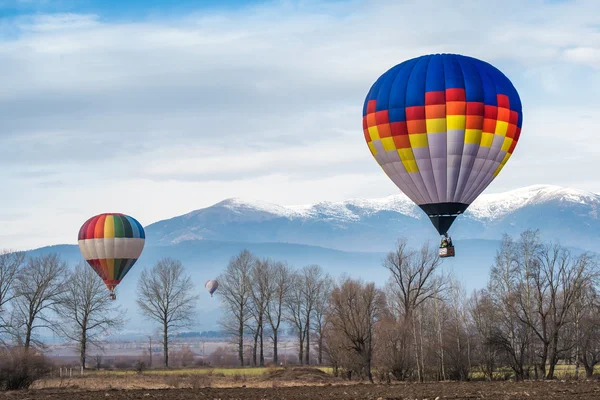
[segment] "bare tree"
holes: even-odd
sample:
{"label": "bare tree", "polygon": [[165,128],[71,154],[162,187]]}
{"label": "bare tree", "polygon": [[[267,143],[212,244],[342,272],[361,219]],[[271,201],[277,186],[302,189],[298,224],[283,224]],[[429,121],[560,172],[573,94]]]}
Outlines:
{"label": "bare tree", "polygon": [[316,297],[314,308],[314,315],[313,319],[314,323],[314,331],[316,335],[317,345],[317,357],[319,366],[323,363],[323,346],[324,334],[327,322],[326,314],[330,295],[334,284],[333,279],[327,274],[323,279],[321,284],[317,286]]}
{"label": "bare tree", "polygon": [[600,362],[600,303],[595,289],[591,287],[582,294],[578,303],[579,309],[575,318],[577,330],[576,331],[577,348],[576,357],[578,358],[577,363],[581,362],[585,369],[587,379],[592,378],[595,366]]}
{"label": "bare tree", "polygon": [[[417,328],[415,312],[424,302],[437,296],[445,289],[444,280],[436,280],[436,272],[441,263],[437,249],[431,249],[425,244],[420,251],[408,250],[406,240],[400,240],[395,250],[389,253],[383,264],[391,273],[390,282],[390,289],[392,296],[391,302],[397,307],[402,316],[406,334],[412,331],[413,338],[412,342],[417,366],[418,380],[423,381],[422,352],[418,343],[420,337],[417,332]],[[406,345],[409,341],[401,341]]]}
{"label": "bare tree", "polygon": [[525,365],[532,337],[531,330],[521,320],[517,315],[518,303],[517,298],[519,294],[517,287],[519,279],[519,264],[516,257],[518,246],[508,235],[504,235],[500,247],[497,251],[494,264],[490,273],[489,289],[490,299],[497,317],[497,321],[491,329],[491,333],[488,339],[488,344],[504,353],[508,359],[508,363],[515,374],[516,381],[526,379]]}
{"label": "bare tree", "polygon": [[345,279],[340,285],[335,287],[332,291],[328,316],[332,329],[342,336],[344,340],[342,346],[355,355],[360,361],[357,373],[364,374],[373,383],[371,368],[374,341],[375,325],[386,307],[385,302],[385,297],[381,291],[375,288],[373,283],[364,284],[363,282],[349,279]]}
{"label": "bare tree", "polygon": [[9,320],[5,316],[7,313],[7,304],[14,299],[16,293],[14,290],[13,285],[17,277],[19,272],[23,265],[25,260],[25,252],[13,252],[6,250],[0,252],[0,338],[5,334],[9,327]]}
{"label": "bare tree", "polygon": [[476,333],[477,337],[476,360],[479,369],[488,380],[492,381],[495,370],[498,356],[498,349],[489,342],[492,336],[496,325],[499,320],[498,310],[494,305],[489,293],[484,289],[474,293],[471,298],[470,309],[469,309]]}
{"label": "bare tree", "polygon": [[291,269],[284,263],[278,262],[270,266],[269,279],[268,278],[269,289],[269,302],[265,312],[271,328],[273,344],[273,363],[278,364],[278,333],[282,322],[284,307],[284,302],[289,292],[291,281]]}
{"label": "bare tree", "polygon": [[[569,251],[557,244],[545,244],[540,246],[533,259],[529,264],[527,273],[522,273],[517,292],[517,298],[519,309],[517,315],[524,324],[533,331],[540,343],[541,349],[538,365],[543,379],[553,379],[555,367],[563,354],[568,349],[559,347],[561,334],[569,320],[571,309],[581,294],[588,282],[596,279],[597,273],[590,257],[586,254],[574,258]],[[533,308],[529,307],[524,296],[526,286],[532,286]],[[545,370],[548,363],[549,369]]]}
{"label": "bare tree", "polygon": [[18,274],[24,263],[25,259],[25,252],[13,252],[5,250],[0,253],[0,313],[4,312],[6,304],[12,300],[15,296],[15,292],[13,289],[13,284],[18,275]]}
{"label": "bare tree", "polygon": [[269,307],[270,297],[270,287],[269,283],[271,266],[272,262],[267,259],[262,259],[254,262],[251,268],[250,277],[250,288],[251,300],[250,311],[254,318],[255,322],[253,330],[254,330],[253,364],[257,366],[257,350],[260,350],[258,365],[264,367],[264,335],[265,315]]}
{"label": "bare tree", "polygon": [[240,365],[244,366],[244,335],[247,322],[252,316],[250,312],[250,305],[252,297],[250,281],[252,265],[256,262],[256,257],[247,250],[243,250],[236,256],[231,258],[225,271],[217,278],[219,282],[219,290],[217,294],[220,298],[226,312],[226,318],[220,322],[225,330],[233,336],[238,346],[238,358]]}
{"label": "bare tree", "polygon": [[304,305],[303,309],[304,313],[305,359],[306,366],[310,364],[310,342],[311,324],[315,307],[325,282],[323,269],[318,265],[310,265],[303,268],[300,272],[300,277],[302,297]]}
{"label": "bare tree", "polygon": [[26,350],[35,342],[34,333],[37,329],[44,328],[56,331],[56,321],[52,320],[51,311],[58,305],[61,296],[65,289],[65,281],[67,277],[68,269],[67,264],[57,255],[53,253],[27,259],[25,266],[19,272],[14,283],[14,315],[18,338]]}
{"label": "bare tree", "polygon": [[301,365],[304,361],[303,354],[306,329],[305,324],[306,321],[305,316],[306,315],[304,299],[303,281],[302,277],[298,272],[294,272],[290,277],[290,289],[288,294],[285,299],[285,317],[296,332],[298,337],[298,360]]}
{"label": "bare tree", "polygon": [[65,284],[65,290],[60,297],[57,311],[61,319],[60,330],[66,338],[76,343],[79,352],[80,364],[85,369],[88,350],[91,345],[102,348],[100,337],[121,328],[125,322],[119,314],[119,310],[106,294],[106,287],[100,277],[88,265],[78,264]]}
{"label": "bare tree", "polygon": [[148,318],[161,324],[162,332],[162,339],[165,367],[169,366],[168,344],[171,336],[178,329],[190,326],[193,322],[193,316],[198,296],[192,294],[194,286],[189,275],[185,275],[184,267],[180,261],[169,258],[163,258],[154,265],[150,270],[144,268],[138,281],[137,292],[137,303],[144,315]]}

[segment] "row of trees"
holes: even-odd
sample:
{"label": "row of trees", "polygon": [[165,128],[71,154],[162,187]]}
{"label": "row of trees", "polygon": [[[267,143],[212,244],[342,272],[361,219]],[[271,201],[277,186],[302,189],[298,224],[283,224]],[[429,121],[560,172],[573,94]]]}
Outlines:
{"label": "row of trees", "polygon": [[[220,286],[217,292],[225,311],[222,325],[236,344],[239,364],[265,365],[265,346],[272,346],[272,361],[279,363],[278,344],[282,331],[289,327],[296,338],[299,363],[330,364],[336,373],[347,377],[373,380],[373,370],[383,379],[413,380],[470,379],[475,372],[492,380],[508,368],[516,379],[552,379],[560,362],[576,364],[576,375],[582,366],[589,377],[600,360],[600,300],[598,296],[598,263],[588,254],[572,254],[561,245],[541,241],[538,231],[526,231],[516,239],[505,236],[499,249],[486,287],[468,296],[460,282],[440,270],[441,261],[435,248],[410,249],[403,240],[382,262],[390,277],[384,287],[344,277],[335,281],[316,264],[297,269],[282,262],[259,258],[245,250],[232,258],[219,278]],[[123,326],[122,311],[109,300],[103,283],[88,265],[78,265],[72,270],[56,254],[28,257],[19,252],[2,252],[0,256],[0,340],[27,349],[41,345],[35,334],[45,328],[76,344],[80,353],[81,365],[85,366],[90,345],[102,346],[99,339]],[[169,343],[176,331],[193,323],[198,295],[182,264],[174,259],[163,259],[151,268],[142,271],[137,287],[137,304],[144,315],[156,322],[159,328],[165,366],[169,365]]]}
{"label": "row of trees", "polygon": [[32,347],[40,347],[44,344],[37,339],[37,332],[45,329],[77,343],[83,366],[88,346],[92,344],[98,344],[97,339],[114,329],[118,329],[123,323],[117,308],[113,307],[106,295],[106,288],[93,270],[83,265],[77,265],[72,271],[68,266],[56,253],[27,258],[23,252],[15,252],[3,251],[0,255],[0,339],[4,345],[15,344],[27,351]]}
{"label": "row of trees", "polygon": [[505,235],[491,271],[487,287],[467,296],[460,283],[439,271],[440,261],[434,249],[409,250],[403,241],[387,257],[383,265],[390,271],[390,279],[381,291],[373,285],[346,279],[337,284],[330,297],[326,315],[325,343],[330,364],[337,370],[372,380],[371,365],[385,379],[459,379],[470,379],[475,372],[491,380],[508,367],[516,379],[553,379],[559,362],[575,364],[575,375],[583,365],[588,377],[592,376],[594,367],[600,360],[600,302],[598,298],[598,263],[588,253],[574,255],[567,249],[557,244],[541,242],[538,231],[526,231],[516,240]]}
{"label": "row of trees", "polygon": [[[98,275],[87,264],[78,264],[73,270],[56,254],[48,254],[35,257],[26,257],[25,253],[4,251],[0,255],[0,344],[6,347],[15,346],[27,351],[32,347],[42,348],[43,344],[38,338],[38,332],[45,330],[75,344],[78,350],[81,366],[85,367],[91,346],[102,348],[102,339],[122,328],[125,322],[122,310],[109,299],[105,285]],[[165,366],[169,365],[168,346],[173,334],[180,328],[186,327],[193,323],[194,310],[199,296],[193,293],[194,287],[181,262],[168,258],[161,260],[150,269],[143,270],[137,284],[137,303],[143,315],[156,322],[161,332],[160,339],[163,349]]]}
{"label": "row of trees", "polygon": [[311,337],[316,337],[318,363],[323,363],[323,329],[327,300],[333,284],[331,277],[318,265],[310,265],[296,271],[284,262],[275,262],[269,259],[260,259],[245,250],[231,259],[225,271],[218,277],[219,285],[218,295],[225,311],[225,318],[220,322],[225,331],[233,337],[238,349],[238,359],[241,365],[245,365],[244,354],[244,343],[250,335],[252,342],[252,365],[264,366],[265,362],[264,352],[265,337],[271,340],[273,347],[273,361],[276,365],[279,361],[278,346],[279,336],[284,324],[290,325],[297,334],[298,346],[298,358],[300,363],[310,364]]}
{"label": "row of trees", "polygon": [[[587,253],[575,255],[559,244],[542,242],[538,231],[525,231],[516,239],[505,236],[495,258],[487,286],[468,296],[461,282],[441,270],[441,261],[435,248],[410,249],[403,240],[386,257],[382,266],[390,273],[385,287],[345,277],[335,281],[315,265],[294,269],[284,263],[258,258],[245,250],[232,259],[220,278],[219,296],[227,315],[221,323],[237,344],[239,364],[264,365],[264,339],[272,346],[273,362],[278,363],[278,336],[284,324],[290,326],[297,336],[298,360],[307,364],[311,362],[311,354],[316,354],[317,362],[330,364],[336,373],[347,377],[373,380],[373,370],[384,380],[470,379],[475,374],[490,379],[512,375],[517,379],[552,379],[560,362],[575,364],[575,375],[583,367],[589,377],[600,360],[600,301],[597,290],[599,273],[597,261]],[[251,341],[252,355],[250,361],[244,359],[245,341]]]}

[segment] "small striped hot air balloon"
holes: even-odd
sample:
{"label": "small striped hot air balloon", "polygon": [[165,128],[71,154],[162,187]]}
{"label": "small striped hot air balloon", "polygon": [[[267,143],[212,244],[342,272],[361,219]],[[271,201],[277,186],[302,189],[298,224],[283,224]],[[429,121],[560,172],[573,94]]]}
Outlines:
{"label": "small striped hot air balloon", "polygon": [[78,239],[79,248],[84,258],[87,262],[103,280],[110,292],[110,299],[117,299],[114,290],[133,266],[141,254],[145,244],[145,232],[140,223],[132,217],[118,213],[103,213],[95,216],[87,220],[80,229]]}
{"label": "small striped hot air balloon", "polygon": [[207,280],[205,283],[205,287],[212,297],[214,292],[217,290],[218,286],[218,281],[214,280]]}

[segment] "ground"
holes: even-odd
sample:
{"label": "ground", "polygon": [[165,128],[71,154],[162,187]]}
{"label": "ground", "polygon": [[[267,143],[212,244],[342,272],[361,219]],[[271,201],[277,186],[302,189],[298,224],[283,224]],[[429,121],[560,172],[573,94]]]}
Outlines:
{"label": "ground", "polygon": [[270,400],[279,399],[285,400],[366,399],[370,400],[413,399],[482,399],[491,400],[542,399],[546,400],[561,399],[600,399],[600,384],[596,382],[559,382],[524,382],[520,383],[508,382],[427,383],[421,384],[373,385],[368,384],[350,385],[273,387],[265,388],[241,388],[168,389],[142,390],[138,389],[126,390],[101,390],[93,391],[77,389],[45,389],[16,392],[0,395],[0,399],[13,400],[66,400],[70,399],[93,400],[114,400],[155,399],[166,400],[219,399],[223,400],[244,399]]}
{"label": "ground", "polygon": [[67,400],[71,399],[92,400],[190,400],[194,399],[221,400],[245,399],[272,400],[278,399],[287,400],[325,400],[332,399],[405,400],[478,399],[494,400],[539,399],[547,400],[560,399],[600,399],[600,380],[565,380],[522,382],[503,381],[487,382],[453,382],[376,384],[348,382],[334,377],[317,368],[301,368],[284,369],[262,369],[260,374],[254,369],[240,369],[222,370],[195,370],[153,371],[141,374],[117,372],[96,373],[86,372],[85,376],[68,378],[52,377],[36,383],[31,390],[0,393],[0,400]]}

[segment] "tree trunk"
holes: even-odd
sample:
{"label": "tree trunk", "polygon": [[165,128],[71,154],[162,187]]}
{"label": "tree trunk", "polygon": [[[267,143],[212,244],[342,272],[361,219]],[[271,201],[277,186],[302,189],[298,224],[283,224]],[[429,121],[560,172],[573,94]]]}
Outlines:
{"label": "tree trunk", "polygon": [[587,379],[591,379],[593,376],[594,369],[594,365],[588,365],[584,364],[584,368],[586,372],[586,377]]}
{"label": "tree trunk", "polygon": [[276,366],[278,363],[278,341],[277,330],[275,329],[273,329],[273,361]]}
{"label": "tree trunk", "polygon": [[322,365],[323,361],[323,337],[322,332],[319,332],[318,343],[318,364],[321,365]]}
{"label": "tree trunk", "polygon": [[26,351],[29,349],[31,342],[32,329],[31,324],[27,324],[26,327],[26,335],[24,345],[25,352]]}
{"label": "tree trunk", "polygon": [[371,357],[372,356],[368,355],[367,364],[367,372],[369,380],[373,385],[374,383],[374,382],[371,370]]}
{"label": "tree trunk", "polygon": [[305,363],[307,366],[310,365],[310,331],[309,324],[307,324],[306,327],[306,336],[305,341],[306,339],[305,354]]}
{"label": "tree trunk", "polygon": [[539,367],[541,372],[541,376],[544,381],[547,378],[546,369],[546,364],[548,356],[548,350],[549,344],[545,343],[543,343],[543,348],[540,362],[539,363]]}
{"label": "tree trunk", "polygon": [[260,366],[263,367],[264,367],[264,346],[263,339],[264,335],[263,332],[263,328],[261,324],[260,329],[260,353],[259,358]]}
{"label": "tree trunk", "polygon": [[242,367],[244,366],[244,351],[243,347],[244,343],[243,344],[244,325],[242,320],[240,318],[240,322],[238,330],[238,337],[239,335],[238,342],[238,358]]}
{"label": "tree trunk", "polygon": [[301,330],[300,330],[298,335],[299,339],[299,362],[301,366],[303,363],[303,355],[304,337],[304,332]]}
{"label": "tree trunk", "polygon": [[413,335],[414,348],[416,365],[417,365],[417,373],[418,381],[422,383],[423,379],[421,372],[420,361],[417,338],[416,325],[413,317],[409,315],[407,319],[410,324],[412,325]]}
{"label": "tree trunk", "polygon": [[255,332],[253,340],[254,340],[253,347],[253,355],[252,353],[253,361],[253,366],[257,366],[257,348],[259,332],[260,327],[257,327],[256,331]]}
{"label": "tree trunk", "polygon": [[169,362],[168,347],[168,328],[166,322],[163,327],[163,344],[164,362],[165,368],[169,368],[168,360]]}
{"label": "tree trunk", "polygon": [[85,330],[82,330],[81,340],[80,347],[80,364],[85,370],[86,364],[86,352],[87,340],[85,332]]}

